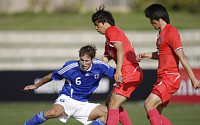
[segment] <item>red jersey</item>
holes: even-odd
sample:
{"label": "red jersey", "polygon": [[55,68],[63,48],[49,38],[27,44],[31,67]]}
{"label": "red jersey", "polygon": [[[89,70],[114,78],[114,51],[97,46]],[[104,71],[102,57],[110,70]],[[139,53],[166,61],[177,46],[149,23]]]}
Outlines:
{"label": "red jersey", "polygon": [[164,28],[163,28],[159,34],[156,45],[157,45],[158,53],[158,66],[157,75],[161,75],[167,72],[168,73],[178,73],[179,71],[179,59],[177,55],[176,56],[175,51],[181,48],[183,48],[180,38],[180,36],[176,28],[175,28],[171,25],[170,24],[166,24]]}
{"label": "red jersey", "polygon": [[115,26],[110,26],[112,27],[107,28],[105,34],[106,39],[105,48],[104,56],[108,56],[112,57],[112,58],[115,62],[117,65],[117,51],[114,47],[113,44],[117,42],[121,42],[123,46],[124,50],[124,53],[123,66],[126,65],[131,65],[138,66],[138,64],[136,60],[136,56],[135,51],[131,44],[131,43],[128,39],[123,31],[119,28]]}

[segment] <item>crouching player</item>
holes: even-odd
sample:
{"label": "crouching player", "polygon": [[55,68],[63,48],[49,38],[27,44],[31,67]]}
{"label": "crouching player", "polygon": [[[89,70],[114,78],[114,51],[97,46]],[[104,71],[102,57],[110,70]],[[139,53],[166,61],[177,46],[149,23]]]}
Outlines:
{"label": "crouching player", "polygon": [[37,125],[42,123],[49,119],[56,118],[58,117],[62,122],[66,122],[69,117],[72,117],[85,125],[90,124],[94,119],[93,125],[105,125],[107,118],[107,107],[103,105],[92,103],[89,102],[92,93],[99,85],[100,80],[102,77],[104,75],[112,79],[115,71],[114,69],[104,62],[95,58],[94,58],[96,53],[96,49],[94,45],[88,45],[80,48],[79,54],[80,60],[76,61],[70,61],[66,62],[64,66],[60,69],[42,78],[37,84],[33,85],[29,85],[24,88],[24,91],[28,91],[36,89],[46,83],[52,80],[60,80],[65,79],[65,83],[62,89],[59,94],[59,95],[54,104],[49,110],[43,111],[37,114],[29,120],[24,123],[24,125]]}

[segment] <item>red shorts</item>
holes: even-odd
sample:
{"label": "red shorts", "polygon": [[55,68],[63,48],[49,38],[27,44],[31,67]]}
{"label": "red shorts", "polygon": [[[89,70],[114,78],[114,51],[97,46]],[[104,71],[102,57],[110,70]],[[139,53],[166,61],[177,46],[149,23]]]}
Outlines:
{"label": "red shorts", "polygon": [[157,81],[154,85],[154,87],[151,93],[152,93],[160,97],[162,101],[162,106],[165,107],[168,105],[169,101],[169,100],[176,91],[178,91],[178,90],[180,86],[180,74],[178,73],[167,73],[165,74],[160,77],[158,77]]}
{"label": "red shorts", "polygon": [[131,93],[139,86],[143,79],[143,75],[142,70],[139,66],[135,67],[132,65],[127,65],[122,67],[122,78],[127,78],[125,79],[124,79],[122,83],[118,84],[120,85],[118,86],[113,89],[113,93],[119,94],[124,96],[128,98],[130,98]]}

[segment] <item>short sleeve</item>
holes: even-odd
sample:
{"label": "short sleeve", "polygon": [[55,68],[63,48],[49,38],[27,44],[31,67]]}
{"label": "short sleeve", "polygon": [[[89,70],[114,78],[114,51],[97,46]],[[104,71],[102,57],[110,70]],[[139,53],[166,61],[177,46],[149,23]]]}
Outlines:
{"label": "short sleeve", "polygon": [[60,76],[59,72],[58,74],[59,70],[57,70],[53,72],[52,77],[53,80],[62,80],[63,78],[61,74]]}
{"label": "short sleeve", "polygon": [[61,69],[54,71],[52,75],[52,79],[55,80],[62,80],[63,78],[67,78],[67,75],[66,68],[70,63],[71,62],[66,62]]}
{"label": "short sleeve", "polygon": [[108,44],[113,45],[113,43],[117,42],[121,42],[121,39],[120,30],[119,30],[115,27],[110,27],[112,28],[108,28],[106,31],[106,34],[105,35],[108,40]]}
{"label": "short sleeve", "polygon": [[175,51],[181,48],[183,48],[183,45],[182,45],[179,33],[177,31],[175,32],[170,32],[167,37],[168,37],[168,43],[173,50]]}

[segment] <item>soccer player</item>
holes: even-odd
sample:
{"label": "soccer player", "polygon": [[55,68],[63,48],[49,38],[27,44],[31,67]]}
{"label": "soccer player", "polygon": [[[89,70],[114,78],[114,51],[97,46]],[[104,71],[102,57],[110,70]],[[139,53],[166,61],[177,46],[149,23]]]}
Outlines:
{"label": "soccer player", "polygon": [[104,62],[95,58],[96,50],[94,45],[88,45],[80,48],[79,54],[80,60],[76,61],[70,61],[66,62],[62,68],[53,72],[46,76],[41,79],[38,83],[33,85],[29,85],[24,88],[24,91],[28,91],[36,89],[46,83],[52,80],[60,80],[65,79],[65,83],[62,89],[59,93],[59,95],[54,104],[49,110],[43,111],[37,114],[29,120],[23,125],[37,125],[42,123],[49,119],[58,117],[62,122],[66,122],[69,117],[72,117],[85,125],[90,124],[94,119],[95,121],[91,125],[105,125],[107,118],[107,107],[103,105],[93,103],[89,103],[91,95],[95,89],[99,86],[99,82],[103,75],[113,79],[114,75],[115,69],[110,66]]}
{"label": "soccer player", "polygon": [[125,34],[119,27],[115,26],[115,22],[113,17],[111,13],[100,6],[98,10],[92,15],[92,22],[93,22],[96,29],[100,34],[105,35],[106,39],[105,46],[105,51],[102,59],[107,63],[112,59],[115,61],[116,65],[116,72],[114,76],[116,82],[116,86],[114,87],[112,92],[107,101],[109,110],[108,111],[108,118],[107,125],[116,125],[120,122],[124,125],[132,125],[131,121],[128,116],[126,111],[121,105],[129,98],[130,98],[131,93],[139,86],[142,81],[143,77],[143,73],[136,60],[135,50],[128,39]]}
{"label": "soccer player", "polygon": [[150,121],[151,125],[171,125],[171,123],[165,116],[161,115],[163,108],[167,106],[170,98],[171,98],[174,93],[178,90],[180,85],[179,62],[180,61],[183,67],[186,71],[189,76],[190,79],[192,84],[195,89],[199,89],[200,87],[200,82],[196,79],[183,51],[183,46],[181,42],[179,34],[176,28],[174,28],[171,24],[170,26],[170,21],[168,13],[164,6],[163,6],[159,4],[153,4],[151,5],[145,9],[145,16],[150,19],[150,23],[153,25],[156,30],[159,30],[159,33],[156,44],[157,46],[157,51],[155,52],[145,53],[141,53],[137,55],[137,60],[140,61],[145,58],[156,59],[158,59],[157,81],[154,85],[154,87],[150,94],[145,101],[145,104],[144,104],[148,117]]}

